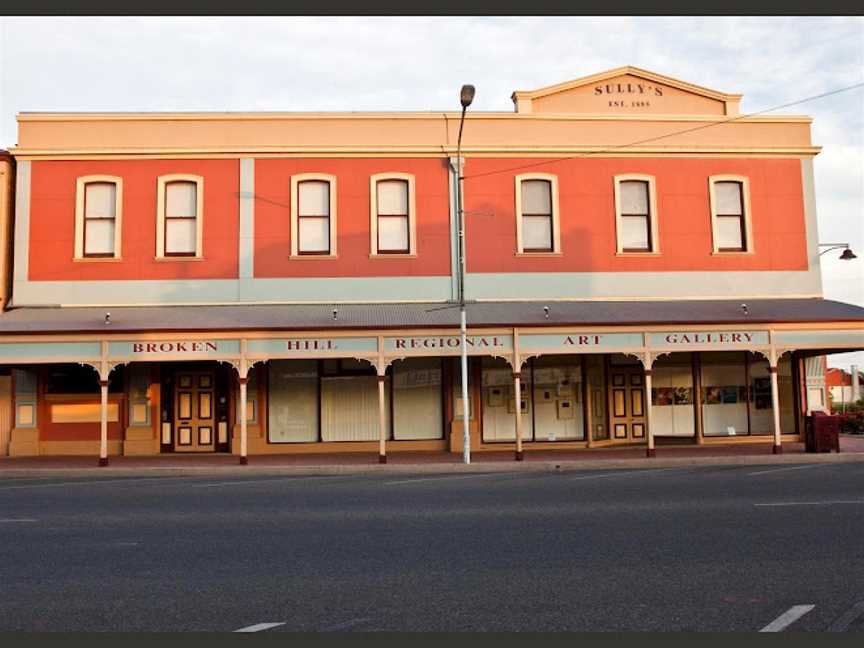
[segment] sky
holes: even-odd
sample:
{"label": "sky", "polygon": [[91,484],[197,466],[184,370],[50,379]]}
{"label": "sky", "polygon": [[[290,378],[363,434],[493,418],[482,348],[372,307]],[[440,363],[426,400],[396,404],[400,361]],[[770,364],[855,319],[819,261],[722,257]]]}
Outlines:
{"label": "sky", "polygon": [[[511,91],[534,89],[624,65],[633,65],[723,92],[743,94],[741,112],[754,112],[864,82],[864,17],[272,17],[150,17],[0,17],[0,148],[16,144],[15,114],[21,111],[169,111],[458,110],[458,90],[463,83],[473,83],[478,90],[472,110],[512,110]],[[854,261],[838,261],[839,251],[822,256],[824,297],[864,306],[864,87],[773,112],[813,116],[813,143],[825,147],[814,163],[820,242],[849,242],[860,258]],[[864,365],[863,353],[829,356],[830,366]]]}

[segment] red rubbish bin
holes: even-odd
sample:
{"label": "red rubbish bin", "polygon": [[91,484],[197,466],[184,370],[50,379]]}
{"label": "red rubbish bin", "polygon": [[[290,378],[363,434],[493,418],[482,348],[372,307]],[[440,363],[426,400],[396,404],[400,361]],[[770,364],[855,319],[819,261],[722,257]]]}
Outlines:
{"label": "red rubbish bin", "polygon": [[826,414],[815,410],[811,416],[806,417],[805,424],[805,451],[816,453],[835,451],[840,453],[839,444],[840,417]]}

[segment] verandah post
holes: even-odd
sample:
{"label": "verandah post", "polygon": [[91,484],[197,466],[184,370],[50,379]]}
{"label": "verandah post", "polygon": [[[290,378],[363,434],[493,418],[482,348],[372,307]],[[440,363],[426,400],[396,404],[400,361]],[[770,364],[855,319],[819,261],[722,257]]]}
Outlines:
{"label": "verandah post", "polygon": [[107,440],[108,418],[108,390],[109,380],[100,378],[99,382],[101,395],[100,420],[100,443],[99,466],[108,466],[108,449]]}
{"label": "verandah post", "polygon": [[387,463],[386,450],[386,435],[385,396],[385,387],[386,375],[377,374],[378,394],[379,422],[379,455],[378,460],[381,465]]}

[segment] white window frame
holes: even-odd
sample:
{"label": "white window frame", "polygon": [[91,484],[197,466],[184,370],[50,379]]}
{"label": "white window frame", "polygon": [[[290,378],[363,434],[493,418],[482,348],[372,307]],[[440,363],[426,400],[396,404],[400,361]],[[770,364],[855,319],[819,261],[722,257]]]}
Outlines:
{"label": "white window frame", "polygon": [[[415,176],[411,174],[398,172],[389,172],[370,175],[370,257],[379,258],[397,258],[416,257],[417,252],[416,243],[416,209]],[[378,246],[378,232],[377,191],[378,181],[395,180],[408,181],[408,219],[409,247],[407,253],[379,253]]]}
{"label": "white window frame", "polygon": [[[290,259],[331,259],[337,257],[337,217],[336,176],[328,174],[314,173],[291,175],[290,244],[291,244]],[[329,235],[330,239],[329,254],[299,254],[299,183],[306,181],[317,181],[325,181],[329,183]]]}
{"label": "white window frame", "polygon": [[[204,178],[200,176],[187,174],[171,174],[157,177],[157,205],[156,258],[163,260],[178,261],[203,259],[203,232],[204,212],[203,208],[204,196]],[[196,251],[194,255],[184,256],[165,255],[165,229],[166,189],[167,185],[173,182],[192,182],[196,184]]]}
{"label": "white window frame", "polygon": [[[517,256],[561,256],[559,196],[557,175],[546,173],[528,173],[515,176],[515,200]],[[532,180],[543,180],[551,183],[552,235],[553,247],[551,251],[525,251],[522,236],[522,182]]]}
{"label": "white window frame", "polygon": [[[643,174],[620,174],[614,176],[615,223],[616,227],[616,254],[625,256],[656,255],[660,254],[659,233],[659,216],[656,203],[656,182],[654,176]],[[620,192],[620,184],[627,181],[643,181],[648,183],[649,226],[650,244],[650,249],[643,251],[625,251],[621,243],[622,219]]]}
{"label": "white window frame", "polygon": [[[754,243],[752,235],[749,178],[745,176],[729,174],[709,175],[709,196],[711,220],[712,242],[712,254],[728,255],[754,254]],[[737,182],[741,184],[742,190],[742,198],[745,244],[743,250],[721,250],[719,244],[718,224],[717,220],[715,186],[719,182]]]}
{"label": "white window frame", "polygon": [[[77,261],[98,262],[121,260],[122,206],[123,182],[122,177],[103,175],[90,175],[77,178],[76,187],[75,233],[74,246],[74,259]],[[111,183],[115,185],[115,216],[114,245],[113,256],[91,257],[85,257],[84,240],[84,230],[86,185],[93,183]]]}

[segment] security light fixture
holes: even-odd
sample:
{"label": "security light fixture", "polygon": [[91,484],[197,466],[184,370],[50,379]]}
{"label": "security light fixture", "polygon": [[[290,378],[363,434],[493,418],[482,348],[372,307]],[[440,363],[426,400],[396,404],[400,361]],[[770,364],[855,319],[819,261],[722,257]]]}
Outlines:
{"label": "security light fixture", "polygon": [[820,252],[819,257],[830,251],[843,248],[843,251],[838,259],[843,260],[853,260],[857,258],[857,256],[850,248],[849,243],[824,243],[817,246],[827,248]]}

